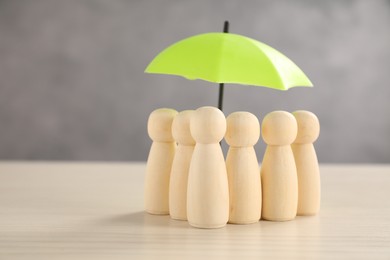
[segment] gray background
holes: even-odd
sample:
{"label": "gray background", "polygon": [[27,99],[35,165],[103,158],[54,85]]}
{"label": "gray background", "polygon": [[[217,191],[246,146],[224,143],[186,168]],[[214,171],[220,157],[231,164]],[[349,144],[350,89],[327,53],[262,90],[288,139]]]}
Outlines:
{"label": "gray background", "polygon": [[[231,21],[231,32],[247,35],[270,45],[282,52],[300,66],[315,84],[315,88],[295,88],[285,92],[262,88],[234,85],[226,86],[224,109],[225,114],[240,110],[250,111],[262,119],[267,112],[281,109],[291,111],[298,109],[310,110],[317,114],[321,122],[321,134],[316,147],[320,162],[369,163],[390,163],[390,87],[389,83],[390,65],[390,1],[286,1],[242,1],[202,0],[192,1],[170,0],[164,1],[42,0],[28,1],[0,0],[0,159],[77,160],[145,160],[151,143],[146,132],[147,117],[152,110],[161,107],[170,107],[181,110],[217,104],[217,85],[202,81],[188,81],[180,77],[144,74],[143,70],[157,53],[174,42],[194,34],[221,30],[224,19]],[[260,161],[265,148],[261,140],[256,146]]]}

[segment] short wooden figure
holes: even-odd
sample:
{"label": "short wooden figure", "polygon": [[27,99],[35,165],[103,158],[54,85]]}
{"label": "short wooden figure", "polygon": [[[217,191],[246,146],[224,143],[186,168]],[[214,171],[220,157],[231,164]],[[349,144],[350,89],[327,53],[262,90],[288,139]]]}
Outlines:
{"label": "short wooden figure", "polygon": [[312,112],[300,110],[293,112],[298,124],[298,134],[292,146],[296,164],[298,177],[298,208],[297,215],[314,215],[318,213],[320,208],[320,199],[321,195],[320,180],[320,174],[317,156],[313,144],[318,138],[320,131],[320,126],[318,118]]}
{"label": "short wooden figure", "polygon": [[293,153],[291,148],[291,144],[295,139],[297,135],[297,123],[294,116],[290,113],[283,111],[274,111],[265,116],[262,123],[262,136],[267,146],[264,156],[261,168],[262,194],[262,218],[267,220],[276,221],[285,221],[294,219],[297,213],[298,193],[298,187],[297,172]]}
{"label": "short wooden figure", "polygon": [[229,203],[228,184],[226,168],[224,157],[219,143],[225,135],[226,129],[226,119],[222,111],[214,107],[201,107],[195,111],[191,119],[190,128],[192,137],[195,139],[196,143],[191,162],[188,179],[187,200],[187,217],[190,225],[199,228],[219,228],[225,226],[228,220],[229,214]]}
{"label": "short wooden figure", "polygon": [[162,215],[169,214],[169,185],[171,169],[172,164],[176,148],[176,144],[172,136],[172,129],[171,129],[173,120],[177,114],[176,110],[165,108],[154,110],[150,115],[148,121],[148,134],[153,141],[147,162],[145,182],[145,211],[151,214],[160,214]]}
{"label": "short wooden figure", "polygon": [[171,218],[179,220],[187,220],[187,192],[189,168],[193,152],[195,145],[195,141],[192,137],[190,131],[190,121],[191,117],[194,112],[193,110],[185,110],[178,114],[173,121],[172,128],[172,133],[174,138],[178,144],[173,162],[170,179],[169,194],[169,208]]}
{"label": "short wooden figure", "polygon": [[229,219],[229,223],[242,224],[254,223],[260,220],[261,212],[261,206],[262,202],[261,185],[259,166],[255,151],[253,146],[256,144],[260,136],[260,125],[256,116],[248,112],[236,112],[231,114],[227,118],[227,131],[225,137],[226,142],[230,145],[226,160],[226,164],[228,177],[230,210]]}

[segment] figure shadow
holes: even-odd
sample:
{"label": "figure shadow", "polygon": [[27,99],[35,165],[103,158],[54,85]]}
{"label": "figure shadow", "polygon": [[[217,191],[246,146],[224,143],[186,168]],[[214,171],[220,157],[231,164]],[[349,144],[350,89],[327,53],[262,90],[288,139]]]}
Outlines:
{"label": "figure shadow", "polygon": [[127,213],[107,216],[97,220],[98,224],[110,226],[141,226],[156,227],[160,227],[167,228],[165,227],[185,228],[189,227],[188,221],[182,221],[172,220],[169,215],[153,215],[148,213],[144,211],[138,211],[140,212]]}

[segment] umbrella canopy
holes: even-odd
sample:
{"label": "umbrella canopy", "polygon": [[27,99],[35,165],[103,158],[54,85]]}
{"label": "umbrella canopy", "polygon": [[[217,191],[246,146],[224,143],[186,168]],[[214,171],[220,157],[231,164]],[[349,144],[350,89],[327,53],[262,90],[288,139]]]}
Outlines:
{"label": "umbrella canopy", "polygon": [[170,46],[157,55],[147,67],[145,72],[149,73],[168,74],[182,76],[188,79],[200,79],[217,83],[234,83],[247,85],[262,86],[282,90],[286,90],[292,87],[301,86],[311,87],[312,83],[299,67],[283,54],[271,47],[265,44],[255,40],[241,35],[229,33],[205,33],[184,39]]}

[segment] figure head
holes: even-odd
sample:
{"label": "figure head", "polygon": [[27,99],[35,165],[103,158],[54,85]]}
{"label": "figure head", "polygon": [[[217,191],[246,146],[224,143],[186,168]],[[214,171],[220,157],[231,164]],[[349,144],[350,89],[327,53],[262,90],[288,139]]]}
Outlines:
{"label": "figure head", "polygon": [[316,115],[309,111],[299,110],[292,113],[296,119],[298,126],[298,133],[294,143],[300,144],[307,143],[312,143],[316,141],[319,136],[320,132],[320,124],[318,119]]}
{"label": "figure head", "polygon": [[197,109],[194,113],[191,119],[190,126],[191,134],[194,139],[197,143],[207,144],[216,143],[220,142],[224,136],[226,131],[226,119],[222,111],[214,107],[206,106]]}
{"label": "figure head", "polygon": [[176,110],[167,108],[161,108],[153,111],[150,115],[148,121],[148,133],[150,137],[153,141],[162,142],[173,142],[174,140],[172,134],[172,123],[175,117],[178,113]]}
{"label": "figure head", "polygon": [[178,114],[174,119],[172,125],[172,133],[173,137],[179,144],[188,145],[195,145],[195,141],[191,135],[190,128],[190,121],[192,116],[195,111],[193,110],[185,110],[178,113]]}
{"label": "figure head", "polygon": [[295,139],[297,135],[297,123],[295,117],[291,113],[284,111],[273,111],[265,116],[262,122],[262,136],[265,142],[269,145],[288,145],[292,143]]}
{"label": "figure head", "polygon": [[260,126],[259,121],[256,116],[251,113],[247,112],[234,112],[227,117],[227,131],[225,135],[225,139],[228,144],[233,147],[243,147],[254,146],[257,142],[260,136]]}

